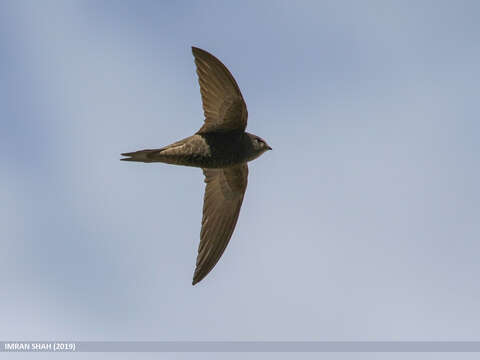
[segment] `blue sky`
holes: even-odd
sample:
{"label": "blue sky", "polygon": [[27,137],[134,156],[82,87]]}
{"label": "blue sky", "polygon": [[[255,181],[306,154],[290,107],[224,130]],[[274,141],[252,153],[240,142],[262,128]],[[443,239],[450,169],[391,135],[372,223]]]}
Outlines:
{"label": "blue sky", "polygon": [[[208,1],[177,2],[149,1],[1,1],[0,6],[0,129],[0,228],[2,285],[0,339],[140,340],[477,340],[480,332],[479,285],[480,192],[478,99],[480,74],[479,5],[476,1],[252,1],[239,3]],[[236,230],[223,257],[208,277],[193,288],[191,283],[199,237],[204,183],[201,170],[157,164],[131,164],[118,161],[121,152],[162,146],[192,134],[202,125],[203,115],[191,49],[192,44],[213,53],[227,65],[239,84],[249,109],[249,131],[265,138],[274,149],[250,164],[249,184]]]}

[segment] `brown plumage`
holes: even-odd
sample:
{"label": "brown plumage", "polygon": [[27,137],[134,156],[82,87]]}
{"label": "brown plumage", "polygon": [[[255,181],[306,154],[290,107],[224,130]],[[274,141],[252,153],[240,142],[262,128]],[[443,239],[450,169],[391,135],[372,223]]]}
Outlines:
{"label": "brown plumage", "polygon": [[204,198],[202,225],[196,265],[193,280],[193,286],[205,277],[215,265],[223,253],[231,237],[237,222],[248,180],[248,162],[258,157],[266,151],[271,149],[264,140],[255,135],[245,132],[248,116],[247,108],[237,83],[229,71],[217,58],[205,51],[198,48],[192,47],[198,75],[205,118],[204,124],[196,134],[159,149],[143,150],[121,154],[128,157],[120,160],[150,163],[156,162],[197,167],[202,168],[205,176],[206,188]]}

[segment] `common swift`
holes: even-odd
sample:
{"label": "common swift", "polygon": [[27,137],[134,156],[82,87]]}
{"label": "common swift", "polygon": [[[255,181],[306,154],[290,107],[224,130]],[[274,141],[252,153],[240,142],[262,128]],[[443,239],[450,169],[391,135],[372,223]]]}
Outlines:
{"label": "common swift", "polygon": [[157,162],[203,168],[206,186],[204,198],[202,224],[195,271],[192,286],[202,280],[214,267],[225,250],[235,228],[246,189],[248,177],[248,169],[247,162],[256,159],[265,152],[272,149],[261,137],[245,132],[248,114],[246,105],[238,85],[228,69],[213,55],[199,48],[192,47],[198,76],[205,120],[203,125],[194,135],[158,149],[149,149],[121,154],[127,157],[120,160],[150,163]]}

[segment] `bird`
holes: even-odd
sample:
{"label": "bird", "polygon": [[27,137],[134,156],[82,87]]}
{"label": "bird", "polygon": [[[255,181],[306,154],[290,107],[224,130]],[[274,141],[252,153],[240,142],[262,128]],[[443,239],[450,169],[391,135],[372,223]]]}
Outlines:
{"label": "bird", "polygon": [[193,135],[161,148],[140,150],[121,154],[124,161],[151,163],[156,162],[202,168],[204,176],[205,188],[199,246],[192,283],[194,285],[201,281],[215,266],[227,247],[237,222],[248,182],[248,162],[257,158],[267,151],[272,150],[265,140],[258,136],[245,131],[248,117],[247,107],[237,82],[224,64],[217,58],[208,52],[196,47],[192,47],[198,78],[204,115],[204,122],[200,129]]}

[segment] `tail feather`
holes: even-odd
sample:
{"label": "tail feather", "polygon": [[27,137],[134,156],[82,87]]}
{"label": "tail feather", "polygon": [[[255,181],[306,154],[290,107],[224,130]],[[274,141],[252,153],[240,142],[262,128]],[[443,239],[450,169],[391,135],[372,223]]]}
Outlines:
{"label": "tail feather", "polygon": [[126,157],[128,158],[123,158],[119,160],[125,161],[129,161],[142,162],[148,163],[156,161],[154,158],[154,154],[155,155],[162,151],[164,149],[155,149],[151,150],[147,149],[148,150],[142,150],[134,152],[126,153],[122,153],[121,155]]}

